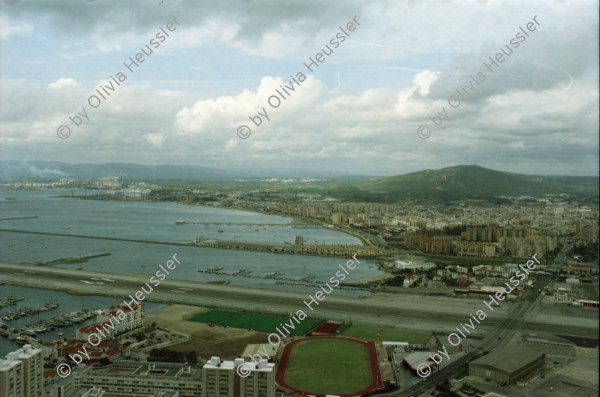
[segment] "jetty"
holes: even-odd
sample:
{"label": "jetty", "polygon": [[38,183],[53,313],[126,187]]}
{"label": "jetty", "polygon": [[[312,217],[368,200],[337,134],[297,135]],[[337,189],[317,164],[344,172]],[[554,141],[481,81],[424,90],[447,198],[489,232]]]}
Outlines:
{"label": "jetty", "polygon": [[46,302],[46,304],[42,306],[35,308],[25,308],[15,311],[11,311],[0,313],[0,318],[5,321],[10,321],[18,319],[36,314],[54,309],[59,307],[59,304],[55,302]]}

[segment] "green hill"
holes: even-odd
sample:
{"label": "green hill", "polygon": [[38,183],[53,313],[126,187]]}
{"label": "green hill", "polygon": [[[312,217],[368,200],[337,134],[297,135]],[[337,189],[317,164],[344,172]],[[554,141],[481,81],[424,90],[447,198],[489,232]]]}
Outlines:
{"label": "green hill", "polygon": [[587,201],[598,202],[598,177],[539,176],[519,174],[497,171],[474,165],[447,167],[439,170],[427,170],[348,185],[331,186],[328,193],[349,200],[357,200],[381,202],[395,202],[410,199],[441,203],[456,200],[477,199],[501,202],[500,196],[527,196],[540,197],[550,194],[558,194],[565,193]]}

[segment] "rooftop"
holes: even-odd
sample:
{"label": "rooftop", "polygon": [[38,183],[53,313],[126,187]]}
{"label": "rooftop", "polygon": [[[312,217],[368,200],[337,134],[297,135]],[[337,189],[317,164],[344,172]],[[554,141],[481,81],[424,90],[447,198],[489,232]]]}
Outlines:
{"label": "rooftop", "polygon": [[506,348],[492,352],[470,363],[473,365],[477,365],[486,366],[509,373],[515,372],[535,360],[543,356],[543,353],[526,347],[521,347],[517,348]]}
{"label": "rooftop", "polygon": [[122,360],[108,366],[96,369],[93,373],[94,375],[101,374],[116,376],[139,377],[159,377],[176,378],[201,379],[201,370],[199,367],[181,363],[145,362],[143,363],[139,362]]}

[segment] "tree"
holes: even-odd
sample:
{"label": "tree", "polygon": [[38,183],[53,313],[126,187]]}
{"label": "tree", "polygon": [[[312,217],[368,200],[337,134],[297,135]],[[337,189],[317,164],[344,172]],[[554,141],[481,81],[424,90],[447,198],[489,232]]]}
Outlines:
{"label": "tree", "polygon": [[187,355],[187,361],[194,364],[197,362],[197,355],[195,351],[189,351]]}

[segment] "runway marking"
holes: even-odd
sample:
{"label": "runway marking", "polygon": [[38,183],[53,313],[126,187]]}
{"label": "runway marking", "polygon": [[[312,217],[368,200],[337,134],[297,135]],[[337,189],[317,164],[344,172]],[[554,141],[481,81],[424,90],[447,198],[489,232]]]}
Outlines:
{"label": "runway marking", "polygon": [[182,293],[180,294],[185,294],[185,291],[171,290],[171,292]]}
{"label": "runway marking", "polygon": [[26,273],[34,274],[37,272],[27,270],[23,271]]}
{"label": "runway marking", "polygon": [[19,273],[15,272],[12,274],[24,276],[26,274],[22,273]]}
{"label": "runway marking", "polygon": [[194,290],[191,288],[185,288],[181,287],[178,289],[192,291]]}

